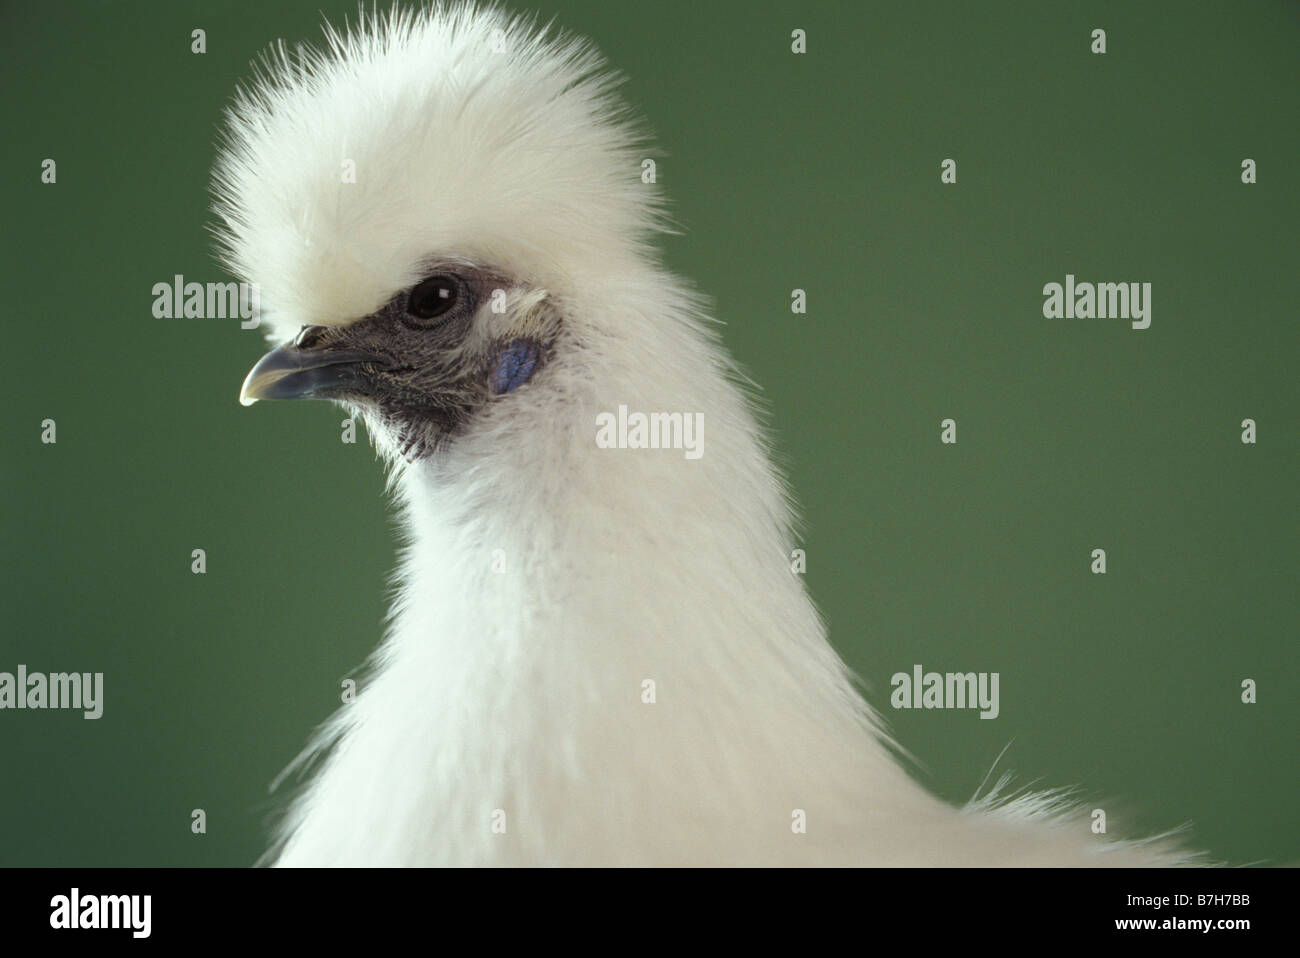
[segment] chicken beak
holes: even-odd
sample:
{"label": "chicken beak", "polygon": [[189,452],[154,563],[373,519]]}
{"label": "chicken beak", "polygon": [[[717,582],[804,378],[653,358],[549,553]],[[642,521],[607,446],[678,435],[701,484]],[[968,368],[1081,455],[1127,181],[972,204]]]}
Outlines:
{"label": "chicken beak", "polygon": [[249,406],[261,399],[321,399],[338,398],[362,385],[364,377],[360,364],[381,362],[380,357],[362,351],[346,349],[312,348],[302,349],[291,344],[276,348],[262,357],[247,374],[242,386],[239,399],[242,405]]}

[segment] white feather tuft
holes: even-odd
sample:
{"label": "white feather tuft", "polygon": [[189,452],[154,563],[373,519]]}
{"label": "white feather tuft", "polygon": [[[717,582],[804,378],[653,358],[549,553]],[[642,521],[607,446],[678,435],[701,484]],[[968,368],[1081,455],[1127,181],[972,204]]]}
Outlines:
{"label": "white feather tuft", "polygon": [[[618,266],[620,259],[644,255],[649,235],[667,226],[658,189],[639,178],[646,138],[615,93],[620,82],[589,43],[495,9],[458,5],[366,14],[345,34],[327,27],[325,50],[279,45],[266,54],[252,86],[238,92],[228,112],[224,144],[213,174],[218,242],[231,271],[261,284],[270,337],[283,341],[304,324],[342,324],[371,311],[395,290],[410,284],[433,249],[447,256],[509,261],[520,278],[551,289]],[[355,172],[355,182],[345,182],[345,163]]]}

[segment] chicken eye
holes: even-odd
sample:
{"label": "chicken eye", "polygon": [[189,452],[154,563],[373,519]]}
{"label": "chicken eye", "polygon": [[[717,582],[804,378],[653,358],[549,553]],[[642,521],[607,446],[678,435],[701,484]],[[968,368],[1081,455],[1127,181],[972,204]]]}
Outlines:
{"label": "chicken eye", "polygon": [[[456,303],[459,297],[459,284],[454,277],[443,275],[427,278],[410,290],[406,310],[409,316],[417,320],[425,321],[434,319],[448,312]],[[414,325],[427,325],[424,323],[417,323]]]}

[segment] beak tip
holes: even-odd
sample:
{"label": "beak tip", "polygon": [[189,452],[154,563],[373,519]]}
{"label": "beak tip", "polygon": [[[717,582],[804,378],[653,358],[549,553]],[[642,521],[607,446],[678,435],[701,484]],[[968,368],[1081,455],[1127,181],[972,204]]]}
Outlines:
{"label": "beak tip", "polygon": [[241,385],[240,391],[238,399],[241,406],[247,407],[252,405],[258,401],[260,397],[256,394],[255,390],[250,390],[250,386],[255,377],[256,369],[250,371]]}

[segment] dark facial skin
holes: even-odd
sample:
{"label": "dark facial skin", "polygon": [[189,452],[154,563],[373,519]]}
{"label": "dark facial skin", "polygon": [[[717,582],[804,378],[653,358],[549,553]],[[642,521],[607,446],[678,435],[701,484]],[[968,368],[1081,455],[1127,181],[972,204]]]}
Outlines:
{"label": "dark facial skin", "polygon": [[374,313],[343,326],[304,326],[293,342],[270,353],[249,374],[244,393],[249,399],[292,398],[336,399],[354,404],[397,438],[407,459],[424,458],[463,430],[478,409],[524,384],[544,366],[559,325],[544,300],[545,322],[529,321],[530,334],[523,338],[510,335],[482,346],[470,333],[489,306],[494,291],[512,289],[510,282],[489,271],[457,265],[432,267],[421,281],[401,292]]}

